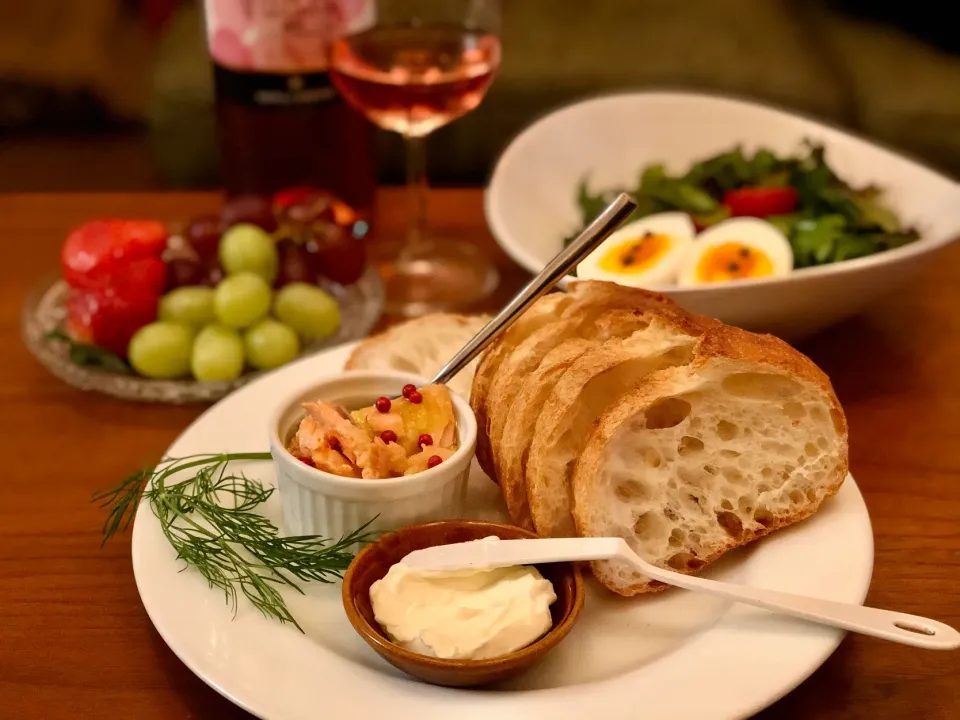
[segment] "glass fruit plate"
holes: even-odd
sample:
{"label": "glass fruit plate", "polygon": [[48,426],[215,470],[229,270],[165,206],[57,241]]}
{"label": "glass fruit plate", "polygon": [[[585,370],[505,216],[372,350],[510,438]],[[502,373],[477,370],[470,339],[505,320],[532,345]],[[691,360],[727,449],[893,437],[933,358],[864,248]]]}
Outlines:
{"label": "glass fruit plate", "polygon": [[[233,381],[213,382],[200,382],[193,380],[154,380],[131,374],[114,373],[95,367],[77,365],[70,360],[68,343],[48,340],[46,334],[62,329],[66,314],[65,303],[69,287],[58,277],[45,280],[31,291],[24,304],[22,320],[25,343],[32,354],[56,377],[79,389],[97,392],[125,400],[174,404],[214,402],[263,373],[252,370]],[[341,317],[340,328],[335,335],[305,346],[300,356],[307,355],[367,336],[381,315],[384,300],[381,282],[375,270],[369,266],[359,280],[351,286],[342,286],[334,283],[322,284],[323,289],[333,295],[339,304]]]}

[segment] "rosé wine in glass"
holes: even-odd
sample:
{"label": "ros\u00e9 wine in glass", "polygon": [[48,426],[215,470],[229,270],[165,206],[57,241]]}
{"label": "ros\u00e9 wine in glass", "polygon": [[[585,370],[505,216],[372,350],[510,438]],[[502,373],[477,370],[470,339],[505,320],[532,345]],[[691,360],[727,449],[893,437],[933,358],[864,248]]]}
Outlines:
{"label": "ros\u00e9 wine in glass", "polygon": [[407,152],[407,177],[410,190],[411,222],[404,241],[381,245],[377,266],[385,283],[387,312],[410,316],[436,311],[468,309],[495,289],[499,276],[490,261],[477,246],[452,238],[439,239],[427,233],[426,212],[427,193],[425,139],[431,132],[475,109],[482,101],[500,65],[501,44],[497,34],[500,23],[500,0],[376,0],[376,21],[371,27],[345,33],[331,44],[330,77],[340,94],[375,125],[403,136]]}
{"label": "ros\u00e9 wine in glass", "polygon": [[471,31],[462,27],[437,25],[422,27],[383,27],[340,38],[332,45],[331,58],[334,83],[343,96],[379,127],[406,135],[422,136],[476,108],[492,82],[500,61],[500,40],[493,34]]}

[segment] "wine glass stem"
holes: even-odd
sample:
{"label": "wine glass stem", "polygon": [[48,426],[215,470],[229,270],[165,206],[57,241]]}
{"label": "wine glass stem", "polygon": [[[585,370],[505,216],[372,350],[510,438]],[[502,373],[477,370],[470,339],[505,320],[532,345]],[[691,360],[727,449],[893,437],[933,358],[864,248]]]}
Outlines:
{"label": "wine glass stem", "polygon": [[428,185],[427,180],[426,149],[426,136],[409,136],[405,136],[407,182],[410,199],[410,223],[408,231],[408,241],[405,249],[407,253],[413,253],[424,247],[426,235]]}

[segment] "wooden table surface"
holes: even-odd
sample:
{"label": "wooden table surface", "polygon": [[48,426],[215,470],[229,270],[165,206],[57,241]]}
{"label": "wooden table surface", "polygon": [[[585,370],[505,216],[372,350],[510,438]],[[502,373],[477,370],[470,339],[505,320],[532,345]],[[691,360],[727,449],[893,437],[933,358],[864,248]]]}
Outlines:
{"label": "wooden table surface", "polygon": [[[70,227],[96,216],[138,216],[177,220],[217,207],[215,195],[172,194],[0,195],[0,235],[4,248],[0,294],[0,454],[9,464],[0,481],[0,717],[33,718],[249,718],[214,692],[182,665],[155,632],[139,601],[131,569],[128,535],[99,548],[102,514],[88,501],[92,492],[159,458],[173,440],[203,408],[137,405],[77,391],[52,378],[28,353],[20,340],[20,311],[24,295],[37,280],[56,269],[59,245]],[[918,282],[859,316],[800,346],[831,376],[851,424],[851,468],[865,497],[874,525],[877,558],[868,603],[937,618],[960,627],[960,244],[941,253]],[[806,683],[757,717],[768,718],[897,718],[952,719],[960,717],[960,653],[927,652],[852,635]],[[435,226],[477,241],[494,254],[503,271],[506,285],[494,304],[510,294],[526,276],[496,249],[485,227],[479,190],[434,191],[430,212]],[[400,227],[404,218],[404,195],[388,189],[380,197],[380,227]]]}

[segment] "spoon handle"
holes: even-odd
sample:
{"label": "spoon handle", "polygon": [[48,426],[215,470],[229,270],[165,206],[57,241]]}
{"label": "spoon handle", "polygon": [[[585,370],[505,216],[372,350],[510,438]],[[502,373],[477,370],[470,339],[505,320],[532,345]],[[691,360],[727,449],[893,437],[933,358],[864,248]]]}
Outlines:
{"label": "spoon handle", "polygon": [[731,600],[818,623],[922,648],[948,650],[960,647],[960,632],[943,623],[919,616],[728,583],[682,574],[654,566],[640,558],[622,538],[608,537],[513,540],[501,540],[497,542],[468,542],[431,547],[411,552],[401,562],[412,567],[436,570],[451,570],[472,567],[499,567],[553,562],[616,559],[626,562],[647,577],[678,587],[711,594]]}
{"label": "spoon handle", "polygon": [[631,551],[618,554],[646,576],[685,589],[709,593],[738,602],[797,617],[810,621],[921,648],[946,650],[960,648],[960,632],[941,622],[915,615],[797,595],[783,592],[745,586],[690,576],[658,568],[642,560]]}
{"label": "spoon handle", "polygon": [[543,270],[537,275],[446,364],[431,382],[439,385],[448,382],[490,344],[497,335],[508,327],[538,298],[550,289],[615,230],[636,208],[636,202],[625,193],[621,193],[575,240],[549,262]]}

